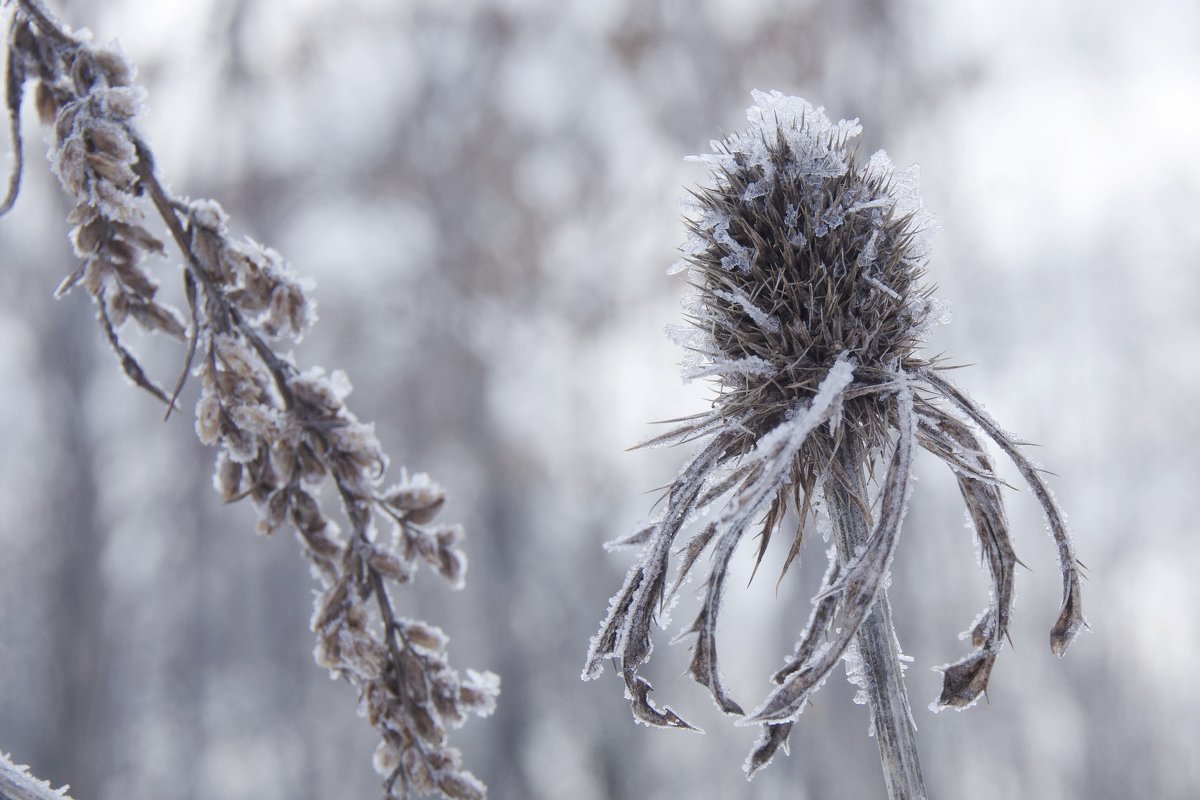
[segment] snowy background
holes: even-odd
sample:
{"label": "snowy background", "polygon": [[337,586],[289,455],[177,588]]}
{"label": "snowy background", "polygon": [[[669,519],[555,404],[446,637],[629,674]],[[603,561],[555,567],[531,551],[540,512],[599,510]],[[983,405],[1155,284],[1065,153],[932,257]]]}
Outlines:
{"label": "snowy background", "polygon": [[[898,164],[921,163],[924,199],[942,225],[928,273],[955,313],[929,344],[965,367],[956,378],[1050,467],[1090,576],[1083,593],[1091,627],[1061,662],[1047,648],[1060,590],[1052,546],[1030,496],[1008,493],[1021,570],[1011,644],[999,658],[987,702],[963,713],[928,713],[941,681],[932,669],[967,652],[956,638],[986,601],[986,582],[949,473],[923,459],[891,584],[930,794],[939,798],[1193,798],[1200,794],[1200,615],[1198,504],[1200,469],[1200,6],[1190,0],[1040,2],[934,0],[553,2],[549,0],[198,0],[187,2],[56,0],[51,7],[106,42],[119,37],[150,92],[145,128],[163,176],[179,194],[219,198],[239,231],[276,247],[316,281],[321,321],[296,354],[301,363],[345,368],[356,387],[350,406],[377,429],[395,464],[428,471],[451,490],[447,517],[467,524],[468,588],[453,593],[424,573],[402,601],[450,634],[453,664],[497,670],[504,680],[499,712],[458,732],[457,741],[495,799],[881,797],[881,776],[866,714],[843,679],[831,679],[794,730],[791,750],[749,785],[739,769],[756,731],[734,727],[682,673],[687,649],[659,644],[655,695],[709,731],[705,736],[633,726],[616,676],[580,683],[583,652],[631,557],[600,549],[646,515],[656,488],[674,476],[682,451],[624,452],[663,419],[701,410],[706,389],[679,383],[680,353],[661,333],[678,315],[683,279],[666,275],[684,235],[678,199],[706,175],[682,158],[741,125],[752,87],[801,94],[837,117],[861,117],[865,153],[884,146]],[[163,425],[158,404],[125,384],[82,295],[52,301],[54,285],[75,266],[65,240],[65,202],[47,174],[31,113],[26,191],[0,233],[0,747],[83,800],[378,798],[373,731],[355,716],[352,692],[313,665],[308,568],[288,537],[256,538],[250,508],[222,506],[210,483],[212,455],[197,444],[186,413]],[[729,592],[726,671],[735,698],[754,706],[805,622],[823,551],[816,540],[776,593],[771,562],[749,589]],[[139,342],[148,364],[169,384],[182,354],[167,342]]]}

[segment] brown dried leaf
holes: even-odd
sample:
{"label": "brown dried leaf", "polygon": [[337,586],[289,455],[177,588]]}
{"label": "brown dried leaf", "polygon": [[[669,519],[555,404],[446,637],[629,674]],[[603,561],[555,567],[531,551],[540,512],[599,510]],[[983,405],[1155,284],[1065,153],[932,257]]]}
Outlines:
{"label": "brown dried leaf", "polygon": [[978,651],[957,662],[942,669],[944,675],[943,688],[937,704],[943,707],[963,708],[972,704],[986,690],[991,670],[996,658],[995,653],[986,651]]}
{"label": "brown dried leaf", "polygon": [[1059,616],[1051,632],[1050,638],[1051,650],[1055,655],[1063,656],[1079,632],[1087,626],[1083,615],[1080,596],[1081,590],[1076,576],[1065,589],[1065,599]]}
{"label": "brown dried leaf", "polygon": [[709,690],[715,702],[725,713],[740,716],[744,714],[743,710],[729,695],[719,670],[716,637],[716,624],[719,618],[722,595],[729,562],[741,536],[741,522],[735,522],[733,526],[722,535],[714,554],[712,566],[707,583],[703,607],[691,629],[698,635],[688,672],[694,679]]}
{"label": "brown dried leaf", "polygon": [[769,764],[778,750],[782,749],[787,753],[788,741],[793,724],[789,722],[780,724],[770,724],[762,726],[763,732],[754,749],[746,761],[745,768],[748,778],[753,778],[756,773]]}
{"label": "brown dried leaf", "polygon": [[611,601],[609,614],[603,623],[600,630],[592,642],[582,675],[586,679],[597,678],[602,670],[602,660],[615,656],[628,613],[644,579],[644,569],[636,568],[627,575],[624,586]]}

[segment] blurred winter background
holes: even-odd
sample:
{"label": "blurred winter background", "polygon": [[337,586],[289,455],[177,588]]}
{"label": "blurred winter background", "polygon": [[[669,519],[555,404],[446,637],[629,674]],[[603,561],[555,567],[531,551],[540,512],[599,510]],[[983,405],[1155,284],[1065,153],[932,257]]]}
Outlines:
{"label": "blurred winter background", "polygon": [[[679,352],[661,333],[677,317],[683,279],[666,275],[684,235],[677,200],[706,175],[681,159],[741,124],[752,87],[802,94],[837,117],[861,117],[866,153],[885,146],[898,164],[921,163],[925,199],[942,226],[928,274],[955,313],[929,345],[968,367],[955,376],[1010,429],[1040,447],[1090,573],[1084,596],[1092,627],[1061,662],[1047,648],[1060,590],[1052,547],[1031,497],[1008,493],[1021,570],[1016,621],[991,683],[990,701],[963,713],[928,713],[941,681],[932,668],[967,652],[956,638],[986,602],[986,583],[950,477],[933,459],[922,462],[891,585],[931,796],[941,798],[1193,798],[1200,795],[1200,615],[1198,503],[1200,444],[1200,6],[1190,0],[791,2],[780,0],[488,0],[196,0],[188,2],[54,0],[51,7],[106,42],[119,37],[151,94],[144,126],[166,180],[181,194],[219,198],[240,231],[276,247],[316,281],[321,320],[296,355],[302,363],[345,368],[356,387],[351,406],[373,421],[392,458],[449,486],[452,517],[468,525],[469,585],[455,594],[424,573],[402,601],[449,632],[454,664],[497,670],[504,680],[499,712],[458,732],[469,765],[499,798],[866,798],[883,792],[866,710],[836,675],[799,720],[790,752],[749,785],[739,768],[757,732],[733,726],[682,673],[687,651],[660,638],[655,695],[709,731],[705,736],[633,726],[617,677],[580,683],[583,651],[632,556],[600,549],[643,517],[684,452],[624,452],[663,419],[701,410],[707,389],[679,384]],[[26,119],[30,153],[24,196],[0,226],[0,747],[83,800],[377,798],[372,729],[355,717],[353,693],[311,663],[309,571],[288,536],[256,538],[250,508],[222,506],[209,481],[213,454],[196,444],[187,413],[161,424],[161,407],[124,383],[81,294],[55,303],[51,290],[75,266],[66,244],[65,205],[41,158],[40,132]],[[736,698],[753,707],[805,622],[824,548],[816,539],[776,592],[777,559],[746,591],[730,590],[725,669]],[[147,360],[169,384],[182,353],[171,343],[141,341]]]}

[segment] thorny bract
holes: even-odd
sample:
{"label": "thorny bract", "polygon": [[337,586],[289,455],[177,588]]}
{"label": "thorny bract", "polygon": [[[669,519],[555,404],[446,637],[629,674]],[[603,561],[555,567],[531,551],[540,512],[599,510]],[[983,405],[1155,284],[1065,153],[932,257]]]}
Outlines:
{"label": "thorny bract", "polygon": [[[409,581],[422,560],[457,588],[466,570],[461,527],[434,522],[446,493],[426,476],[401,473],[399,484],[384,487],[388,459],[369,424],[361,423],[344,404],[351,386],[342,372],[299,368],[278,344],[305,334],[315,317],[306,287],[275,250],[230,236],[225,212],[212,200],[184,200],[171,194],[157,178],[151,150],[135,125],[145,92],[133,83],[134,67],[117,48],[93,46],[87,33],[70,33],[36,0],[14,0],[9,5],[6,99],[16,163],[0,215],[17,199],[22,163],[19,114],[24,89],[32,82],[37,112],[51,130],[49,159],[74,208],[69,215],[73,247],[83,263],[58,286],[59,296],[80,287],[93,299],[102,328],[126,375],[173,410],[189,373],[201,380],[195,429],[202,442],[219,447],[214,485],[227,502],[249,497],[260,513],[259,532],[267,534],[290,522],[320,586],[310,627],[317,634],[316,662],[357,689],[360,711],[382,736],[374,760],[389,799],[437,793],[449,798],[484,798],[486,789],[463,765],[447,734],[473,714],[487,716],[494,708],[500,680],[490,672],[459,673],[448,665],[445,636],[437,627],[398,616],[392,597],[395,586]],[[171,392],[163,390],[147,375],[121,337],[122,324],[132,319],[142,329],[186,340],[185,365]],[[158,283],[147,269],[147,257],[166,253],[163,243],[144,225],[147,199],[183,256],[181,270],[189,312],[186,316],[157,299]],[[350,528],[344,534],[317,501],[321,488],[332,484]]]}
{"label": "thorny bract", "polygon": [[[1016,442],[918,350],[925,332],[941,312],[921,280],[932,220],[920,201],[915,170],[897,171],[881,150],[863,164],[850,144],[861,131],[858,121],[830,122],[821,110],[798,98],[755,92],[747,130],[713,143],[715,154],[697,157],[712,168],[712,184],[696,192],[681,264],[693,289],[684,304],[689,325],[672,331],[686,350],[685,378],[712,377],[718,392],[712,408],[644,444],[704,443],[666,490],[662,511],[651,523],[614,544],[643,547],[591,644],[582,676],[595,679],[610,658],[624,681],[636,719],[657,726],[692,727],[674,711],[649,700],[650,684],[639,672],[653,651],[651,631],[707,551],[710,565],[698,615],[679,637],[694,637],[689,673],[729,715],[745,714],[722,683],[715,632],[730,560],[743,535],[757,527],[759,560],[792,508],[799,516],[784,569],[797,556],[806,519],[819,508],[832,515],[830,496],[838,492],[875,519],[864,549],[832,561],[791,659],[772,677],[776,687],[744,722],[762,724],[764,733],[745,766],[751,775],[765,765],[786,739],[807,701],[845,654],[880,595],[898,539],[909,487],[912,451],[917,444],[952,468],[984,553],[993,586],[990,603],[971,629],[973,652],[945,668],[939,706],[968,707],[982,695],[1007,631],[1013,600],[1014,558],[997,477],[976,432],[982,431],[1012,459],[1043,508],[1059,554],[1063,583],[1062,609],[1051,635],[1051,650],[1061,655],[1084,624],[1080,601],[1080,573],[1064,516],[1036,468],[1021,453]],[[878,496],[869,496],[861,479],[876,464],[887,464]],[[852,468],[843,467],[845,453],[854,453]],[[672,582],[668,573],[673,559],[679,562]]]}

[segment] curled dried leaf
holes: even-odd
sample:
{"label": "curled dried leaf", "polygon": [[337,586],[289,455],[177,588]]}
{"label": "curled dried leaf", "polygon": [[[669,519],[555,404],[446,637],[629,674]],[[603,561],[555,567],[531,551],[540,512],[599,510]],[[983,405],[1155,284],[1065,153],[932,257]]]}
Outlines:
{"label": "curled dried leaf", "polygon": [[987,652],[975,652],[959,662],[940,668],[944,675],[943,688],[937,703],[942,707],[963,708],[972,705],[986,690],[991,671],[995,661],[995,654]]}
{"label": "curled dried leaf", "polygon": [[1086,621],[1083,616],[1077,577],[1073,585],[1069,585],[1066,591],[1063,607],[1050,635],[1051,651],[1058,656],[1063,656],[1072,642],[1086,626]]}
{"label": "curled dried leaf", "polygon": [[763,732],[746,762],[744,768],[749,778],[753,778],[756,773],[770,763],[777,751],[781,749],[786,753],[788,748],[788,741],[793,723],[769,724],[762,726]]}
{"label": "curled dried leaf", "polygon": [[700,731],[685,721],[669,707],[658,708],[649,699],[649,693],[653,688],[649,682],[639,676],[635,678],[628,685],[628,690],[631,708],[636,719],[651,726],[680,728]]}

